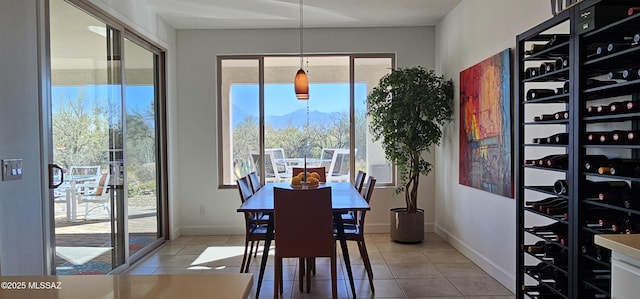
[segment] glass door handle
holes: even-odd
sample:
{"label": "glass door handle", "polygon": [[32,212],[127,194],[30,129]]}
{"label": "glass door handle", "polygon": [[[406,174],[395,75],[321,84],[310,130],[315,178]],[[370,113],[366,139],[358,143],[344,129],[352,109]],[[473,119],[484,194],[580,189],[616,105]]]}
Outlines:
{"label": "glass door handle", "polygon": [[[50,189],[54,189],[60,186],[64,181],[64,172],[62,168],[56,164],[50,164],[48,165],[49,179],[49,187]],[[55,179],[55,169],[59,170],[60,175],[60,179],[59,183],[56,184]]]}

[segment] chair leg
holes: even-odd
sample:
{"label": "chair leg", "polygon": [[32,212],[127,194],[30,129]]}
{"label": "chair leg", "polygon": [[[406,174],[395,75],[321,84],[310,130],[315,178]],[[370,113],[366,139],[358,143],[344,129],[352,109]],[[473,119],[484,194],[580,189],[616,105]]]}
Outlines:
{"label": "chair leg", "polygon": [[[247,256],[249,245],[249,241],[247,240],[245,240],[245,247],[243,259],[241,264],[240,273],[245,273],[245,271],[244,271],[247,258]],[[249,255],[251,254],[249,250]]]}
{"label": "chair leg", "polygon": [[337,261],[335,249],[331,258],[331,280],[332,294],[332,298],[336,299],[338,298],[337,291],[337,270],[336,261],[336,259]]}
{"label": "chair leg", "polygon": [[274,279],[274,299],[278,299],[283,290],[281,276],[282,274],[282,260],[279,256],[275,258]]}
{"label": "chair leg", "polygon": [[[248,273],[249,271],[250,265],[252,258],[252,252],[254,249],[254,245],[255,241],[250,241],[250,248],[247,258],[248,256],[247,262],[245,266],[244,273]],[[256,245],[255,250],[257,253],[258,248]]]}
{"label": "chair leg", "polygon": [[299,290],[301,292],[303,292],[303,277],[306,270],[305,259],[305,258],[300,257],[298,262],[299,266],[298,273],[299,271],[299,280],[298,278]]}
{"label": "chair leg", "polygon": [[260,243],[259,239],[256,244],[256,251],[254,253],[254,257],[257,257],[257,253]]}
{"label": "chair leg", "polygon": [[357,242],[364,265],[369,279],[370,286],[372,293],[375,293],[375,290],[373,282],[373,273],[370,261],[364,240]]}
{"label": "chair leg", "polygon": [[311,285],[311,270],[313,269],[315,273],[315,258],[313,257],[311,258],[305,258],[306,264],[306,277],[307,289],[307,293],[310,293]]}

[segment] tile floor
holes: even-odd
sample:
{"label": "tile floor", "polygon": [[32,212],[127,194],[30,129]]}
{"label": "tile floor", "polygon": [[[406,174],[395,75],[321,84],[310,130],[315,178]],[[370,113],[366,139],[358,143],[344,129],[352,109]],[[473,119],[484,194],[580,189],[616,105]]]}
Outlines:
{"label": "tile floor", "polygon": [[[357,246],[350,241],[349,250],[358,298],[419,298],[442,299],[514,299],[514,295],[437,235],[432,233],[426,233],[424,243],[408,245],[390,242],[388,234],[366,234],[366,243],[374,273],[375,294],[371,293],[367,276],[358,253]],[[130,274],[205,273],[239,273],[244,247],[244,236],[185,236],[165,245],[156,252],[138,263],[130,270]],[[317,263],[317,275],[312,278],[311,293],[299,293],[297,283],[297,259],[289,259],[284,261],[284,294],[281,298],[330,298],[331,291],[328,259],[318,258]],[[339,251],[338,292],[340,298],[348,298],[352,297],[347,276]],[[259,297],[266,298],[273,298],[273,259],[268,264]],[[250,271],[254,276],[253,291],[249,298],[254,298],[259,270],[260,253],[257,262],[252,261]]]}

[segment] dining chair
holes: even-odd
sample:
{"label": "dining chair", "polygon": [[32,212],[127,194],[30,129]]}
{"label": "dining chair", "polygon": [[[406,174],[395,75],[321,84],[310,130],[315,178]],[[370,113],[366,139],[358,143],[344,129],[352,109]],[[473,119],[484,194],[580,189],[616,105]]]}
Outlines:
{"label": "dining chair", "polygon": [[[366,211],[359,211],[357,214],[356,224],[344,224],[345,238],[348,241],[354,241],[357,243],[361,258],[362,258],[369,280],[370,286],[372,293],[375,292],[373,281],[373,273],[370,260],[366,248],[364,232]],[[376,181],[376,177],[368,176],[367,184],[364,195],[364,199],[369,203],[375,186]]]}
{"label": "dining chair", "polygon": [[[245,222],[245,246],[243,259],[241,264],[240,273],[247,273],[249,269],[252,254],[254,250],[254,243],[256,255],[257,254],[259,242],[266,239],[267,230],[266,225],[259,224],[259,219],[254,213],[248,212],[244,212]],[[237,180],[238,191],[240,195],[241,203],[243,203],[250,198],[252,194],[248,179],[247,177],[242,177]],[[258,244],[255,244],[256,241]]]}
{"label": "dining chair", "polygon": [[247,175],[252,191],[252,193],[255,193],[262,187],[259,180],[259,175],[258,177],[257,171],[253,171]]}
{"label": "dining chair", "polygon": [[[364,182],[366,177],[366,173],[363,171],[359,170],[356,176],[354,183],[354,188],[360,193],[362,193],[362,189],[364,185]],[[347,212],[342,214],[341,217],[344,224],[356,224],[357,211],[349,211]]]}
{"label": "dining chair", "polygon": [[[326,168],[324,167],[308,167],[307,166],[306,171],[310,173],[314,172],[318,173],[320,177],[319,181],[323,183],[326,182]],[[295,176],[304,171],[304,167],[293,167],[292,170],[292,176]]]}
{"label": "dining chair", "polygon": [[359,170],[357,174],[354,182],[354,186],[359,193],[362,193],[362,188],[363,188],[366,176],[366,172]]}
{"label": "dining chair", "polygon": [[306,262],[319,257],[329,257],[331,266],[332,298],[337,298],[337,283],[336,244],[333,232],[333,225],[331,195],[331,187],[325,187],[314,189],[286,189],[275,187],[274,192],[275,257],[274,284],[274,298],[278,298],[283,293],[282,276],[282,258],[299,258],[299,283],[301,293],[303,289],[303,273],[306,273],[307,281],[307,292],[310,292],[310,276],[308,270],[305,266]]}

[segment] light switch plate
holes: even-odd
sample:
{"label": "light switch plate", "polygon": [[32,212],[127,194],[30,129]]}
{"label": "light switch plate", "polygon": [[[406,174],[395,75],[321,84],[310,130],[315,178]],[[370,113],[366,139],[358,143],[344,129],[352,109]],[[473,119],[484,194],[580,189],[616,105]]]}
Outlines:
{"label": "light switch plate", "polygon": [[17,180],[22,179],[23,169],[23,159],[2,159],[0,164],[2,168],[0,172],[2,173],[2,181]]}

